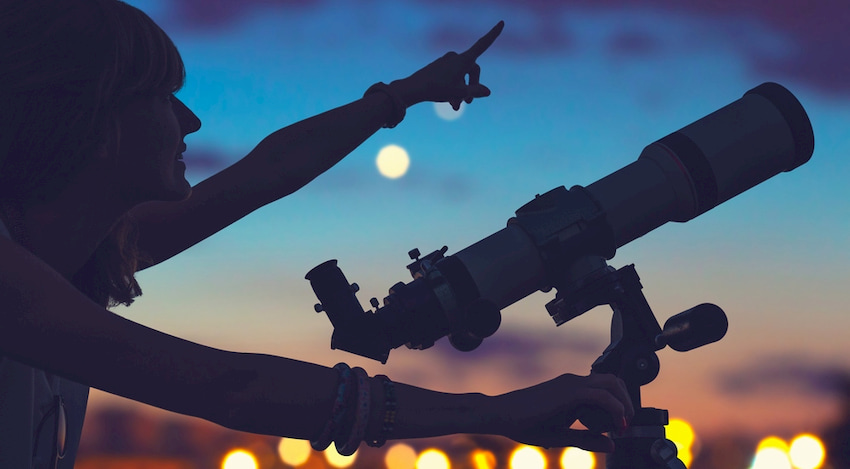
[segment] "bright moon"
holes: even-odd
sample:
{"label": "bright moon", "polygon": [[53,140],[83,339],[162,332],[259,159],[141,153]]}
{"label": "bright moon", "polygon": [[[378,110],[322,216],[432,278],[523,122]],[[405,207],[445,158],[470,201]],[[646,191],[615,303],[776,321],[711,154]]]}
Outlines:
{"label": "bright moon", "polygon": [[402,147],[395,145],[387,145],[380,150],[376,159],[376,164],[380,173],[384,176],[391,179],[397,179],[404,175],[407,171],[410,164],[410,160],[407,152]]}
{"label": "bright moon", "polygon": [[465,109],[466,103],[462,101],[458,111],[455,111],[452,107],[450,103],[446,102],[434,102],[434,109],[437,115],[441,118],[445,120],[450,121],[458,119],[463,113]]}

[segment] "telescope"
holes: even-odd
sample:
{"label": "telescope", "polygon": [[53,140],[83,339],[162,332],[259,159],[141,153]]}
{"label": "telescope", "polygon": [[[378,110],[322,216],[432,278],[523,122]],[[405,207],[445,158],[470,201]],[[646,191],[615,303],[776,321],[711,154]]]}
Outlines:
{"label": "telescope", "polygon": [[[394,284],[380,303],[373,297],[370,302],[375,311],[364,311],[355,295],[360,287],[349,283],[334,259],[320,264],[306,275],[319,301],[315,311],[326,313],[334,328],[330,346],[386,363],[391,349],[404,345],[412,349],[427,349],[445,335],[456,349],[471,352],[498,329],[504,308],[536,292],[556,290],[556,295],[545,307],[558,326],[600,305],[609,305],[613,311],[611,343],[591,367],[591,373],[614,373],[625,381],[636,410],[640,405],[639,387],[655,379],[660,367],[655,352],[669,345],[676,351],[685,351],[720,340],[729,326],[724,312],[716,305],[702,304],[670,318],[661,329],[643,295],[633,264],[617,270],[607,264],[618,248],[671,221],[684,223],[781,172],[788,172],[809,161],[814,149],[813,131],[806,112],[794,95],[780,84],[766,82],[746,92],[741,98],[645,147],[637,160],[585,187],[558,187],[535,197],[509,217],[506,227],[449,256],[445,246],[422,257],[417,248],[408,253],[412,261],[407,267],[414,280]],[[667,411],[640,407],[629,432],[638,432],[619,441],[607,467],[683,467],[662,437]],[[589,429],[602,432],[614,427],[602,416],[591,413],[580,419]]]}

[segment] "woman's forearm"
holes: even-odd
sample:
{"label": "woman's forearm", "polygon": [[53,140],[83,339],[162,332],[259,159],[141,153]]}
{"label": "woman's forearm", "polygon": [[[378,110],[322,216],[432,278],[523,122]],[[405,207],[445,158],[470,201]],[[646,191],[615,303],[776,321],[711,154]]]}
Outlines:
{"label": "woman's forearm", "polygon": [[[258,371],[256,379],[226,403],[229,410],[227,421],[218,423],[237,430],[303,439],[315,439],[331,417],[337,388],[338,372],[332,368],[280,357],[251,354],[233,354],[233,369],[250,369]],[[394,383],[397,407],[391,439],[422,438],[458,433],[479,433],[496,434],[499,427],[492,405],[493,398],[479,393],[453,394],[429,390],[401,383]],[[370,378],[371,411],[365,435],[367,440],[376,439],[380,433],[383,421],[383,388],[380,379]]]}
{"label": "woman's forearm", "polygon": [[[498,434],[499,425],[496,413],[492,408],[494,398],[480,393],[451,394],[421,388],[401,383],[394,383],[397,405],[395,420],[392,433],[388,437],[392,439],[423,438],[457,433]],[[378,379],[372,378],[371,407],[377,410],[372,412],[366,431],[366,441],[377,439],[382,429],[383,418],[381,414],[383,393],[381,384]]]}
{"label": "woman's forearm", "polygon": [[259,169],[251,172],[257,180],[252,181],[266,196],[266,204],[296,191],[336,164],[381,128],[390,118],[393,112],[393,101],[387,94],[378,92],[370,94],[361,99],[288,126],[274,132],[261,141],[245,158],[246,162]]}

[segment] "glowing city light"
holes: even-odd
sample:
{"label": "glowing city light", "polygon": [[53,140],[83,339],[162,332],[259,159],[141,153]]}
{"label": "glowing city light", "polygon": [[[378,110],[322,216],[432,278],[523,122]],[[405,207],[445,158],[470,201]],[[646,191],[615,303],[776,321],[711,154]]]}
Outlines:
{"label": "glowing city light", "polygon": [[766,447],[757,451],[752,464],[751,469],[792,469],[791,463],[789,459],[788,454],[781,449],[776,447]]}
{"label": "glowing city light", "polygon": [[452,108],[450,103],[446,102],[434,102],[434,109],[437,116],[444,120],[448,121],[452,121],[457,119],[465,112],[466,103],[462,101],[458,111],[456,111]]}
{"label": "glowing city light", "polygon": [[446,454],[439,450],[435,449],[428,449],[421,453],[416,461],[415,469],[450,469],[450,463]]}
{"label": "glowing city light", "polygon": [[789,449],[788,445],[785,441],[778,437],[774,436],[770,436],[761,440],[757,447],[757,451],[768,448],[774,448],[779,449],[783,452],[787,453]]}
{"label": "glowing city light", "polygon": [[406,150],[398,145],[387,145],[380,150],[376,159],[376,164],[381,175],[391,179],[396,179],[402,177],[407,171],[410,164],[410,159]]}
{"label": "glowing city light", "polygon": [[413,469],[416,467],[417,459],[417,455],[414,449],[408,445],[401,443],[394,445],[387,450],[384,459],[387,469]]}
{"label": "glowing city light", "polygon": [[254,455],[249,451],[242,449],[235,449],[226,454],[222,462],[222,469],[258,469],[258,462]]}
{"label": "glowing city light", "polygon": [[665,429],[666,437],[676,445],[678,453],[678,457],[686,466],[690,466],[693,458],[692,448],[695,441],[695,434],[691,425],[683,419],[672,418],[669,422]]}
{"label": "glowing city light", "polygon": [[340,454],[336,450],[333,444],[323,451],[324,456],[327,461],[332,467],[339,468],[344,468],[349,466],[353,464],[357,456],[357,452],[356,452],[349,456],[345,456]]}
{"label": "glowing city light", "polygon": [[791,443],[788,453],[793,466],[798,469],[817,469],[822,467],[825,457],[825,449],[823,444],[816,436],[809,434],[803,434],[794,438]]}
{"label": "glowing city light", "polygon": [[547,462],[544,454],[539,448],[530,446],[521,446],[512,453],[509,462],[509,469],[545,469],[547,466]]}
{"label": "glowing city light", "polygon": [[495,469],[496,465],[496,460],[495,456],[492,452],[484,450],[476,450],[471,454],[471,458],[473,465],[474,469]]}
{"label": "glowing city light", "polygon": [[562,469],[595,469],[596,465],[595,455],[592,453],[582,449],[573,447],[569,447],[564,450],[560,459],[560,465]]}
{"label": "glowing city light", "polygon": [[279,456],[283,462],[291,466],[297,467],[305,463],[311,454],[311,447],[309,442],[305,440],[286,438],[281,438],[277,448]]}

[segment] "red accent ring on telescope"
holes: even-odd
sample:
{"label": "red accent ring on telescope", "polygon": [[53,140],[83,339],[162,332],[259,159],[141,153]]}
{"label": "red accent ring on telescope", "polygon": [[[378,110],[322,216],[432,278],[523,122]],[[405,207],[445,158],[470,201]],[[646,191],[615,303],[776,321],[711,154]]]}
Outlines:
{"label": "red accent ring on telescope", "polygon": [[716,178],[713,170],[706,156],[696,143],[687,136],[677,131],[655,142],[667,148],[685,167],[692,182],[692,189],[696,195],[696,210],[695,217],[709,210],[718,204],[718,191]]}

